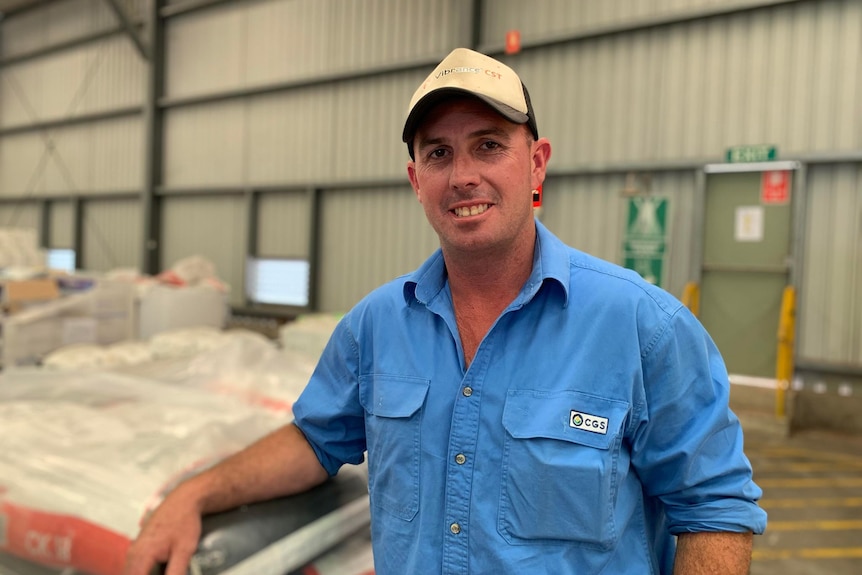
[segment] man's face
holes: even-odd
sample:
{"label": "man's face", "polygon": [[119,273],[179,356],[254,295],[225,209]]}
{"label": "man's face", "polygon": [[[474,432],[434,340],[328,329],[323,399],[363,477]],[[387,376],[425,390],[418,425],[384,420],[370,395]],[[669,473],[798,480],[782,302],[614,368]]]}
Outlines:
{"label": "man's face", "polygon": [[437,233],[445,253],[468,252],[477,255],[496,252],[505,253],[522,242],[531,247],[535,231],[533,223],[532,192],[543,181],[547,162],[550,155],[550,145],[544,138],[534,143],[527,127],[508,121],[478,99],[463,97],[444,101],[431,110],[417,130],[414,141],[415,161],[407,163],[410,181],[430,223]]}

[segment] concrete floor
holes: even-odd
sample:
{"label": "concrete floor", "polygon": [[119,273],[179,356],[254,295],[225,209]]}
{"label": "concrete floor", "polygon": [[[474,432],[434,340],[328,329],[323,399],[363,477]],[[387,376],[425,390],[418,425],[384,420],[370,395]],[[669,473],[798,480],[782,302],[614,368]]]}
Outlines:
{"label": "concrete floor", "polygon": [[766,533],[755,538],[751,575],[862,575],[862,436],[817,432],[803,432],[789,437],[753,427],[746,429],[745,450],[754,467],[755,481],[765,490],[761,504],[769,516]]}

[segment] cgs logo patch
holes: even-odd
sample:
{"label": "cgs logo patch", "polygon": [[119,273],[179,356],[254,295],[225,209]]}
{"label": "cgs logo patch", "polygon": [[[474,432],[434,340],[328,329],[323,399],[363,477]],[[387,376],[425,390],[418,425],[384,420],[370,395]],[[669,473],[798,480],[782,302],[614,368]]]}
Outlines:
{"label": "cgs logo patch", "polygon": [[570,411],[570,427],[598,434],[607,434],[608,424],[608,419],[603,417],[597,416],[574,410]]}

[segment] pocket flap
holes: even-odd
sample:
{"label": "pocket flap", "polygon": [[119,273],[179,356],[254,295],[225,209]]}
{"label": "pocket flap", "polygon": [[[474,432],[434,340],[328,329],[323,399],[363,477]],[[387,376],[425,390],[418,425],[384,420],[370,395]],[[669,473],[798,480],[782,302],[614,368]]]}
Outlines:
{"label": "pocket flap", "polygon": [[608,449],[621,430],[629,409],[627,402],[608,399],[570,390],[548,392],[537,390],[509,390],[503,415],[503,425],[512,437],[520,439],[543,438],[567,441],[601,449]]}
{"label": "pocket flap", "polygon": [[410,417],[423,405],[431,380],[414,377],[380,374],[360,375],[360,402],[365,410],[370,414],[382,417],[397,418]]}

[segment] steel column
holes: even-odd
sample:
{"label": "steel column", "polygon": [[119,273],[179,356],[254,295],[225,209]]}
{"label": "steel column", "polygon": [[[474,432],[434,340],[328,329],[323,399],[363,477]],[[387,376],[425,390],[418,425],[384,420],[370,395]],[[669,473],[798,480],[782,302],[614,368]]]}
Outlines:
{"label": "steel column", "polygon": [[308,309],[312,311],[318,311],[319,299],[319,286],[321,282],[320,273],[322,266],[320,265],[322,236],[322,202],[323,190],[315,187],[309,187],[307,191],[308,199],[308,220],[310,224],[309,233],[310,233],[308,250],[309,266]]}
{"label": "steel column", "polygon": [[148,43],[150,50],[146,96],[144,108],[144,128],[145,132],[144,153],[144,179],[141,197],[143,223],[142,228],[142,253],[140,267],[144,274],[157,274],[161,265],[160,249],[161,215],[160,202],[155,190],[161,184],[163,161],[163,114],[157,103],[164,90],[164,75],[165,53],[164,24],[159,12],[166,0],[150,0],[149,9]]}
{"label": "steel column", "polygon": [[243,268],[242,269],[243,301],[245,307],[250,307],[252,304],[248,297],[246,287],[248,280],[247,274],[248,266],[247,264],[250,258],[257,257],[258,251],[259,219],[259,196],[254,189],[247,189],[244,194],[244,204],[246,223],[246,232]]}
{"label": "steel column", "polygon": [[80,196],[73,196],[71,199],[72,203],[73,219],[73,243],[72,247],[76,256],[76,269],[86,269],[86,263],[84,255],[84,243],[85,216],[84,212],[85,208],[84,201]]}

